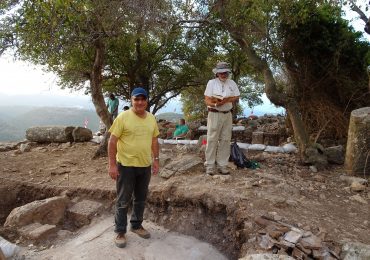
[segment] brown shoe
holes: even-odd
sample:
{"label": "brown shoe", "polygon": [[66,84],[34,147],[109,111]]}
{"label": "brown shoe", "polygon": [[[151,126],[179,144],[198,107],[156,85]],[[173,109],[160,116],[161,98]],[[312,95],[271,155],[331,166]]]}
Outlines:
{"label": "brown shoe", "polygon": [[140,228],[136,229],[131,228],[130,231],[145,239],[151,238],[150,237],[150,233],[141,226]]}
{"label": "brown shoe", "polygon": [[206,167],[206,174],[208,175],[212,175],[210,176],[214,175],[214,168],[212,167]]}
{"label": "brown shoe", "polygon": [[126,238],[124,233],[119,233],[115,239],[115,245],[120,248],[124,248],[126,245]]}

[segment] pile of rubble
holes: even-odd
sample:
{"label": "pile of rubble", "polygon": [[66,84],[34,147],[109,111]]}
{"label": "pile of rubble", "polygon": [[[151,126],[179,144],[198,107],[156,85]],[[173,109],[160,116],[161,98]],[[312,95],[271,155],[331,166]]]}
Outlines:
{"label": "pile of rubble", "polygon": [[263,228],[259,232],[258,243],[261,248],[265,250],[271,250],[273,253],[289,255],[297,259],[340,259],[340,253],[341,249],[325,241],[326,232],[321,229],[317,235],[315,235],[310,231],[306,231],[267,216],[263,216],[256,219],[255,222]]}
{"label": "pile of rubble", "polygon": [[370,246],[356,242],[347,242],[341,245],[326,239],[327,232],[324,230],[319,230],[316,235],[309,231],[298,228],[281,221],[279,216],[275,215],[276,216],[262,216],[255,219],[255,221],[261,228],[258,233],[257,238],[255,239],[259,247],[258,251],[263,250],[263,254],[249,254],[241,260],[274,259],[297,259],[301,260],[308,259],[323,259],[328,260],[343,259],[347,260],[360,259],[370,259]]}
{"label": "pile of rubble", "polygon": [[[19,207],[13,209],[5,221],[3,229],[6,229],[8,234],[9,238],[14,239],[13,235],[19,237],[16,243],[32,242],[36,245],[43,241],[53,241],[49,239],[62,239],[71,235],[73,230],[89,224],[92,219],[106,209],[102,203],[95,201],[85,199],[75,198],[71,201],[64,193],[62,195],[41,200],[37,200]],[[7,257],[11,257],[4,252],[3,252]],[[3,238],[1,241],[5,241]]]}
{"label": "pile of rubble", "polygon": [[[277,146],[285,141],[288,136],[285,124],[285,117],[278,115],[277,116],[271,115],[266,115],[261,117],[253,116],[255,117],[242,118],[237,120],[233,127],[232,135],[232,139],[240,142],[256,144],[261,144]],[[189,133],[185,139],[197,139],[201,136],[207,134],[206,121],[199,121],[189,122],[187,124],[190,130]],[[160,132],[159,138],[166,139],[168,135],[168,132],[175,128],[176,124],[162,119],[158,124]]]}

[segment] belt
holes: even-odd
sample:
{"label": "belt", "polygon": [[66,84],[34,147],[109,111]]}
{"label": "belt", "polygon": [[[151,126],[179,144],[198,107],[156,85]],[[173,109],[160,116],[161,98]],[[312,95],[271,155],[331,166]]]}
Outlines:
{"label": "belt", "polygon": [[208,108],[208,112],[225,113],[224,114],[231,112],[233,110],[225,111],[220,111],[216,109],[210,108]]}

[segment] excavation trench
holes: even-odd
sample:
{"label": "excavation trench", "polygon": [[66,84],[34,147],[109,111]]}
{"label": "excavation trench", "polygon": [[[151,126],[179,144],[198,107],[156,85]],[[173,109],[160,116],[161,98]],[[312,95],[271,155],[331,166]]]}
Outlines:
{"label": "excavation trench", "polygon": [[[213,202],[211,197],[204,195],[195,200],[191,198],[182,197],[178,197],[170,199],[171,189],[164,191],[155,190],[151,192],[145,213],[145,219],[165,228],[185,235],[194,237],[212,245],[229,259],[238,259],[241,247],[245,241],[245,237],[235,235],[240,227],[225,204]],[[4,179],[0,179],[0,197],[2,198],[0,202],[0,222],[3,225],[8,215],[13,208],[35,201],[59,195],[63,192],[67,191],[67,195],[71,199],[78,197],[103,202],[106,208],[112,209],[114,203],[115,191],[111,190],[89,189],[37,185],[26,183],[22,183],[8,182]],[[0,231],[0,235],[12,242],[19,240],[19,235],[15,232],[10,232],[9,229],[3,228]],[[76,231],[76,227],[65,218],[64,223],[59,227],[72,231]]]}

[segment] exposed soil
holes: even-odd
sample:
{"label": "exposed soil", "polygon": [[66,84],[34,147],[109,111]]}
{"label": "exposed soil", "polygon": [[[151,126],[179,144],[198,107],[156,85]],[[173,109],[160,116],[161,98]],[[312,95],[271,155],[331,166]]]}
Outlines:
{"label": "exposed soil", "polygon": [[[368,204],[361,203],[349,198],[357,194],[349,190],[349,184],[339,179],[339,175],[344,175],[343,166],[332,166],[327,170],[316,173],[312,173],[307,166],[300,165],[295,155],[279,154],[260,154],[256,155],[261,161],[261,169],[236,169],[231,171],[230,177],[218,176],[205,176],[203,167],[198,166],[191,172],[165,179],[155,176],[151,179],[150,192],[146,213],[146,219],[183,234],[194,236],[201,240],[209,242],[231,259],[243,256],[247,252],[259,251],[255,237],[261,228],[254,222],[255,218],[262,216],[269,216],[280,221],[314,233],[327,233],[324,240],[338,246],[344,241],[355,241],[370,244],[369,230],[370,200],[369,186],[359,194]],[[54,144],[34,146],[31,151],[19,154],[12,151],[0,152],[0,191],[1,201],[0,220],[2,224],[11,209],[35,199],[43,199],[67,190],[70,195],[83,196],[103,200],[112,205],[115,195],[115,183],[109,177],[107,171],[107,158],[91,159],[98,146],[91,143],[77,143],[69,147]],[[161,149],[173,158],[185,153],[174,146],[168,146]]]}

